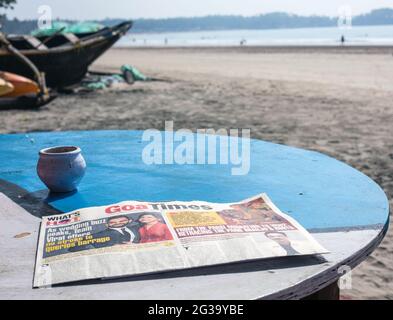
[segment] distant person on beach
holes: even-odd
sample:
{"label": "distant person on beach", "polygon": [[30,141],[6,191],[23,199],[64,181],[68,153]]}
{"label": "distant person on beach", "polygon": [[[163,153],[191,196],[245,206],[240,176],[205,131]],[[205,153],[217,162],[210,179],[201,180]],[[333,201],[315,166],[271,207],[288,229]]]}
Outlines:
{"label": "distant person on beach", "polygon": [[344,35],[342,35],[341,38],[341,44],[344,45],[346,40],[345,39]]}

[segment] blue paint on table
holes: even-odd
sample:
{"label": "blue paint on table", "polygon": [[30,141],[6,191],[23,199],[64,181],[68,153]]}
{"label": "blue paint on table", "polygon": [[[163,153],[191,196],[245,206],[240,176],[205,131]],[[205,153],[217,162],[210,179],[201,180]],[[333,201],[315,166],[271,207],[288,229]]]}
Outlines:
{"label": "blue paint on table", "polygon": [[251,139],[251,158],[249,174],[244,176],[232,176],[230,165],[146,165],[141,158],[142,150],[149,143],[142,141],[142,131],[82,131],[0,135],[0,178],[34,193],[46,188],[36,175],[36,165],[38,158],[38,151],[42,148],[59,145],[77,145],[81,147],[88,166],[86,174],[76,193],[60,196],[52,195],[42,200],[57,209],[65,212],[84,207],[106,205],[126,200],[160,201],[179,200],[201,200],[215,202],[235,202],[265,192],[281,210],[292,216],[308,229],[347,228],[386,225],[388,218],[389,208],[386,196],[379,186],[366,176],[347,165],[334,159],[319,153]]}

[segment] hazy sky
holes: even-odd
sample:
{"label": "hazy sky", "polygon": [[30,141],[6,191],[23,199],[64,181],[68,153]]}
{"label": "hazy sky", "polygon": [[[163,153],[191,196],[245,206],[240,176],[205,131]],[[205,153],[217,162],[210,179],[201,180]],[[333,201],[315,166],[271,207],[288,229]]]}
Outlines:
{"label": "hazy sky", "polygon": [[8,13],[9,17],[28,18],[36,18],[38,15],[37,10],[40,5],[49,5],[52,9],[53,17],[76,19],[100,19],[108,17],[113,18],[153,18],[187,16],[200,16],[212,14],[229,14],[252,15],[276,11],[282,11],[306,15],[317,14],[323,15],[336,16],[340,6],[345,5],[350,5],[354,14],[364,13],[376,8],[387,7],[393,8],[393,0],[279,0],[77,0],[17,0],[18,4],[16,5],[15,10]]}

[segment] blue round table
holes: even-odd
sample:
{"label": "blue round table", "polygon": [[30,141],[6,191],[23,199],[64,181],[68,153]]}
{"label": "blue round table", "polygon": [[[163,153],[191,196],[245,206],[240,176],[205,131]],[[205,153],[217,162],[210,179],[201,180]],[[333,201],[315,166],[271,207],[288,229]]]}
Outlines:
{"label": "blue round table", "polygon": [[[175,164],[147,165],[142,160],[141,154],[147,143],[142,140],[143,131],[86,131],[82,132],[58,132],[0,135],[0,188],[3,209],[0,218],[0,225],[12,222],[14,226],[33,235],[37,232],[39,220],[35,218],[47,214],[69,211],[84,207],[105,205],[126,200],[161,201],[178,200],[201,200],[213,202],[235,202],[265,192],[279,208],[297,220],[324,246],[332,252],[323,258],[305,257],[272,261],[260,261],[234,265],[197,269],[143,277],[136,281],[127,281],[96,284],[100,289],[104,286],[118,290],[118,298],[138,298],[132,293],[137,285],[139,298],[163,298],[218,299],[299,298],[309,295],[334,282],[341,276],[339,269],[342,265],[354,267],[369,255],[381,241],[388,228],[389,208],[387,197],[379,186],[362,173],[339,161],[319,153],[256,140],[250,140],[251,149],[250,168],[248,175],[231,176],[231,166],[222,164],[204,165],[179,165]],[[71,194],[50,194],[36,175],[36,166],[40,149],[58,145],[80,145],[88,166],[86,174],[77,191]],[[61,289],[65,297],[79,298],[80,285]],[[29,289],[27,283],[16,284],[15,290],[21,298]],[[1,238],[1,251],[15,240],[16,249],[19,244],[15,238],[4,238],[4,233]],[[106,298],[105,292],[97,295],[95,286],[86,286],[93,297]],[[38,298],[45,298],[45,290],[38,290],[33,294]],[[29,212],[23,220],[17,215],[17,211]],[[145,282],[157,286],[157,290],[146,289]],[[33,270],[25,269],[26,278],[32,277]],[[36,246],[35,239],[32,235],[31,250]],[[205,290],[188,290],[189,285]],[[17,231],[11,228],[5,234],[12,234]],[[167,288],[178,287],[168,294]],[[17,249],[12,255],[17,259],[18,253]],[[21,262],[29,265],[34,260]]]}

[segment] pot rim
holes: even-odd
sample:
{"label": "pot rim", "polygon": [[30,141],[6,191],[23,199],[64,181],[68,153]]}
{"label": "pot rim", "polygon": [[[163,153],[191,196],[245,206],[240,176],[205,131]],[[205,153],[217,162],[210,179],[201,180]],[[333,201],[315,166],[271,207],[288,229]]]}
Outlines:
{"label": "pot rim", "polygon": [[75,155],[81,153],[81,148],[77,146],[55,146],[53,147],[45,148],[39,151],[39,155],[52,156],[58,156],[71,155]]}

